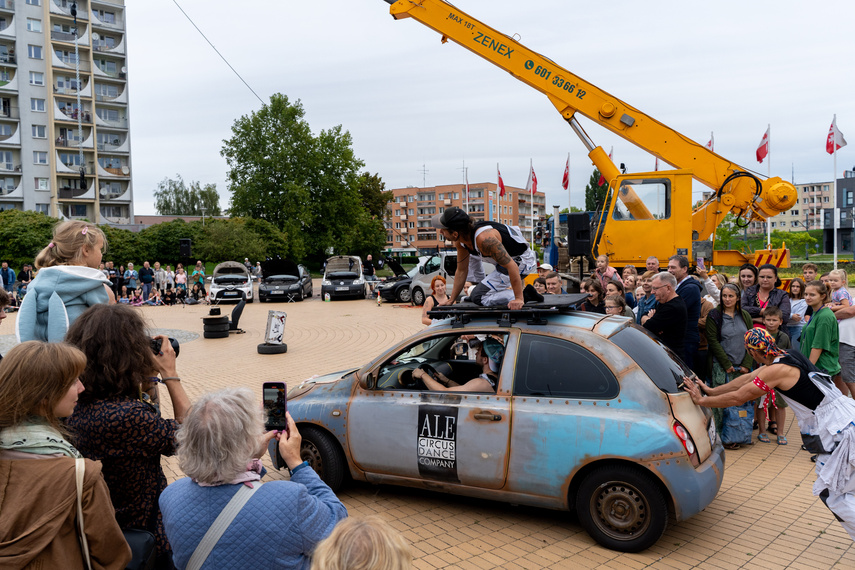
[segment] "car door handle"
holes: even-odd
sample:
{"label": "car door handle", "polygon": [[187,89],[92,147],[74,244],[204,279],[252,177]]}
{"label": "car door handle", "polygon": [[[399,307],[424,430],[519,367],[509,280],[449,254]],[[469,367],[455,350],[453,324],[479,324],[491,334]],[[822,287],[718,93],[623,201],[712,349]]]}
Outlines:
{"label": "car door handle", "polygon": [[480,412],[475,414],[474,417],[476,420],[483,421],[501,421],[502,419],[501,415],[490,412],[484,411],[486,412]]}

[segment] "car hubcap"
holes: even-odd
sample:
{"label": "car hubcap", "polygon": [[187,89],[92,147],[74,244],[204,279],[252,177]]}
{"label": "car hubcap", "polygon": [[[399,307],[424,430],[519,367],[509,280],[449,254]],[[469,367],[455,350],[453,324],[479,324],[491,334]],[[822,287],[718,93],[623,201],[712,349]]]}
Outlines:
{"label": "car hubcap", "polygon": [[323,461],[320,452],[316,446],[311,442],[303,440],[301,448],[301,459],[308,462],[309,466],[320,476],[322,476],[323,470]]}
{"label": "car hubcap", "polygon": [[616,539],[623,540],[629,539],[639,535],[649,526],[649,506],[645,498],[635,487],[624,482],[612,481],[601,486],[591,500],[591,509],[594,520],[603,531]]}

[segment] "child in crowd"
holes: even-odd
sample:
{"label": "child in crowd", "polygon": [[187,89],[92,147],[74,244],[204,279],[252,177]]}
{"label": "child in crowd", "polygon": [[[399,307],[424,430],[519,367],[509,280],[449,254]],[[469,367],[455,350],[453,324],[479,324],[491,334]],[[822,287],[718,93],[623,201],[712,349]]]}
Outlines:
{"label": "child in crowd", "polygon": [[[765,443],[769,443],[769,437],[763,432],[766,431],[777,436],[777,444],[782,445],[787,445],[787,438],[779,432],[779,425],[782,429],[785,425],[787,404],[785,400],[777,391],[775,402],[777,406],[774,417],[769,422],[768,430],[765,429],[766,418],[763,412],[764,405],[762,397],[754,411],[759,430],[758,440]],[[769,335],[774,338],[776,346],[783,350],[788,350],[791,346],[788,334],[782,330],[783,322],[783,314],[780,308],[770,304],[763,312],[763,322]]]}
{"label": "child in crowd", "polygon": [[604,303],[604,308],[607,315],[624,316],[629,317],[634,319],[634,315],[631,309],[626,304],[624,295],[620,294],[612,294],[606,296]]}
{"label": "child in crowd", "polygon": [[624,282],[626,282],[626,280],[629,275],[635,276],[639,275],[638,274],[637,270],[634,265],[626,265],[622,270],[621,274]]}
{"label": "child in crowd", "polygon": [[163,296],[163,301],[165,305],[170,306],[174,305],[176,302],[176,296],[175,292],[171,286],[167,286],[167,288]]}
{"label": "child in crowd", "polygon": [[105,234],[96,225],[83,221],[73,220],[60,223],[54,229],[52,241],[36,256],[35,263],[38,272],[28,288],[28,294],[24,297],[16,324],[16,334],[20,342],[35,340],[61,343],[69,326],[87,309],[96,304],[115,301],[108,279],[98,268],[107,245]]}
{"label": "child in crowd", "polygon": [[533,286],[537,292],[542,295],[546,294],[546,280],[542,277],[537,277],[533,282]]}
{"label": "child in crowd", "polygon": [[836,269],[829,272],[828,277],[828,284],[831,289],[831,301],[828,306],[834,312],[846,307],[852,306],[852,299],[847,288],[847,275],[844,269]]}
{"label": "child in crowd", "polygon": [[175,292],[176,304],[185,304],[186,296],[186,289],[184,288],[178,287]]}
{"label": "child in crowd", "polygon": [[622,279],[615,269],[609,266],[609,259],[607,255],[601,255],[597,257],[596,264],[596,268],[591,277],[599,282],[603,289],[605,290],[607,283],[612,280],[620,281],[623,285]]}
{"label": "child in crowd", "polygon": [[177,288],[183,290],[186,294],[187,284],[187,276],[183,268],[179,265],[176,271],[175,276],[175,283]]}
{"label": "child in crowd", "polygon": [[816,280],[818,272],[818,266],[812,263],[807,263],[802,266],[803,278],[806,284]]}
{"label": "child in crowd", "polygon": [[130,305],[135,306],[142,306],[145,302],[142,293],[141,289],[134,289],[130,301]]}
{"label": "child in crowd", "polygon": [[153,306],[159,306],[164,304],[159,289],[153,289],[149,296],[149,299],[144,303]]}

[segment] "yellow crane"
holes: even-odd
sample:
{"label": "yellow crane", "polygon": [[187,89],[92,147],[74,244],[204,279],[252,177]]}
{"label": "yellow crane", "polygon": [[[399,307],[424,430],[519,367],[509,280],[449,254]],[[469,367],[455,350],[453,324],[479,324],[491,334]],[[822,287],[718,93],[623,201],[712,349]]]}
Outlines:
{"label": "yellow crane", "polygon": [[[607,254],[614,264],[643,264],[648,256],[654,255],[661,260],[675,254],[686,255],[691,261],[704,258],[716,265],[730,266],[771,261],[780,267],[789,267],[789,253],[786,249],[757,251],[752,256],[735,251],[713,251],[715,231],[729,212],[734,214],[740,227],[754,221],[763,221],[792,207],[797,201],[796,187],[778,177],[764,179],[710,150],[526,47],[514,39],[490,27],[443,0],[383,0],[390,5],[390,13],[395,19],[412,18],[441,34],[443,43],[451,40],[496,65],[524,83],[545,94],[584,144],[593,163],[609,183],[609,191],[599,219],[594,221],[590,237],[590,255]],[[677,168],[677,170],[622,174],[600,146],[595,145],[576,118],[577,113],[584,116]],[[692,177],[712,189],[711,197],[694,209],[692,205]]]}

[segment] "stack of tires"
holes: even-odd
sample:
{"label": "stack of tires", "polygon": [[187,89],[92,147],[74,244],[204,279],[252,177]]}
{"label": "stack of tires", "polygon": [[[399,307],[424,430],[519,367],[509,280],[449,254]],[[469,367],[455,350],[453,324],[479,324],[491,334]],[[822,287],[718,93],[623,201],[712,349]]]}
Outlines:
{"label": "stack of tires", "polygon": [[223,315],[221,316],[211,316],[203,317],[203,334],[204,338],[227,338],[229,335],[230,324],[228,315]]}

